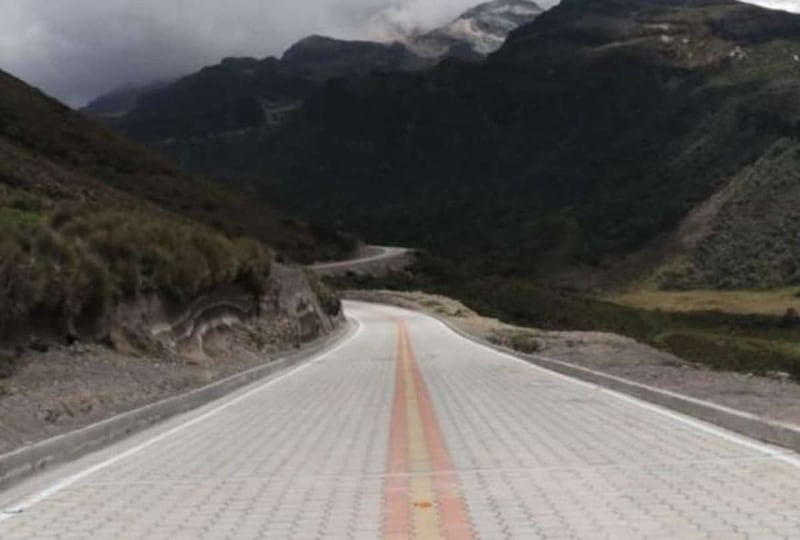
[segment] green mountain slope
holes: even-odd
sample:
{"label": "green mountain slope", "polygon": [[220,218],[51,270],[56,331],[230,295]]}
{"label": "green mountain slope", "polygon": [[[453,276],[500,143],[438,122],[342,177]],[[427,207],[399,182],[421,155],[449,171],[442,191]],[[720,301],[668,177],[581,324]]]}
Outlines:
{"label": "green mountain slope", "polygon": [[128,301],[156,297],[182,305],[210,292],[233,286],[258,295],[265,287],[273,259],[269,244],[299,256],[321,253],[323,248],[336,252],[334,234],[329,244],[321,245],[308,226],[284,218],[267,206],[249,202],[198,178],[186,175],[142,147],[85,118],[8,75],[0,71],[0,354],[6,346],[24,345],[31,339],[101,339],[116,306]]}
{"label": "green mountain slope", "polygon": [[[293,206],[381,241],[420,245],[471,262],[478,270],[547,277],[569,268],[609,275],[617,273],[619,261],[668,239],[687,215],[731,182],[758,180],[777,186],[792,182],[784,167],[767,164],[797,145],[800,105],[800,17],[725,0],[568,0],[513,33],[504,47],[483,64],[446,63],[426,73],[380,75],[365,81],[336,81],[309,102],[280,135],[261,147],[260,168],[279,181],[279,189]],[[701,248],[730,238],[709,222],[716,235],[679,254],[685,265],[698,268],[679,272],[679,279],[664,278],[664,284],[727,286],[773,285],[793,280],[793,272],[764,273],[709,257]],[[780,242],[762,243],[756,250],[766,260],[774,260],[794,231],[774,226]],[[790,211],[777,203],[794,191],[776,187],[771,198],[761,197],[759,212]],[[754,214],[754,198],[741,198],[742,211],[727,210],[718,216],[736,230],[738,215]],[[657,250],[640,270],[648,272],[677,254]],[[749,257],[731,244],[724,257]]]}
{"label": "green mountain slope", "polygon": [[[145,147],[126,138],[96,122],[80,115],[7,74],[0,72],[0,140],[3,144],[6,158],[0,164],[5,170],[4,182],[39,180],[41,189],[60,192],[59,197],[77,193],[70,184],[74,182],[92,182],[95,188],[88,190],[93,194],[102,188],[115,188],[113,198],[120,198],[120,192],[132,195],[181,216],[207,224],[234,236],[251,235],[295,259],[308,260],[336,253],[335,234],[323,239],[309,226],[289,218],[267,203],[251,201],[240,195],[221,189],[212,182],[183,172]],[[36,161],[59,173],[55,176],[36,172]],[[20,165],[23,160],[30,165]]]}

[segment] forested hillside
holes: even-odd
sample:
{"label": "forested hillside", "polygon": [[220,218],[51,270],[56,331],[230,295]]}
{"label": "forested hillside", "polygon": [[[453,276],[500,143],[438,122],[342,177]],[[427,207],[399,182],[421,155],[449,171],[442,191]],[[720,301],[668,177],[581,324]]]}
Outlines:
{"label": "forested hillside", "polygon": [[[362,81],[332,81],[321,95],[312,98],[286,129],[262,148],[261,166],[294,207],[383,242],[416,245],[468,261],[476,270],[545,277],[571,269],[579,286],[587,274],[613,276],[629,255],[650,251],[634,263],[642,275],[652,271],[663,286],[763,286],[795,281],[795,264],[782,254],[797,235],[793,184],[800,106],[800,17],[726,0],[567,0],[512,34],[504,47],[482,64],[448,62],[425,73],[380,75]],[[760,195],[726,200],[710,209],[702,224],[702,240],[673,239],[683,219],[731,183]],[[783,262],[780,271],[761,272],[754,259]],[[780,218],[759,222],[746,216],[779,214]],[[736,249],[725,239],[752,246],[749,250]]]}

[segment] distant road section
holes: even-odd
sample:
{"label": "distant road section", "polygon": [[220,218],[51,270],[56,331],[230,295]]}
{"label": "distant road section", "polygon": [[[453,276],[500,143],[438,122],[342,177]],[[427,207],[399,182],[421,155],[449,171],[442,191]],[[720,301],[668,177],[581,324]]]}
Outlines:
{"label": "distant road section", "polygon": [[415,256],[414,251],[407,248],[379,246],[364,246],[354,258],[348,260],[313,264],[309,267],[316,272],[323,275],[342,275],[348,273],[379,275],[392,271],[397,271],[406,268],[412,264]]}

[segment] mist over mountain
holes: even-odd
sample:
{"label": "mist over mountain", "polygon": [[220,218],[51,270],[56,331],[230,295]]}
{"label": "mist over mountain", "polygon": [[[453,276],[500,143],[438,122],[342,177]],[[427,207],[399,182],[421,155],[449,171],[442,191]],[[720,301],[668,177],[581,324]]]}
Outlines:
{"label": "mist over mountain", "polygon": [[135,107],[140,97],[147,93],[165,87],[174,81],[166,80],[140,84],[129,84],[97,97],[91,101],[84,107],[80,110],[88,114],[101,117],[116,117],[124,115]]}

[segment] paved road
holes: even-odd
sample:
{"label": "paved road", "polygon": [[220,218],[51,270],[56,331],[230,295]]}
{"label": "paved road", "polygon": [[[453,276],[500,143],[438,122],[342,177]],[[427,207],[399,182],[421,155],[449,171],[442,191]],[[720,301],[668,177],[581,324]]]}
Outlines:
{"label": "paved road", "polygon": [[0,507],[11,511],[0,516],[0,536],[3,540],[72,538],[109,539],[408,539],[667,539],[800,538],[800,458],[790,452],[772,448],[673,413],[536,368],[460,338],[431,318],[394,308],[348,303],[345,309],[361,326],[346,342],[297,369],[170,422],[0,495]]}
{"label": "paved road", "polygon": [[370,270],[368,269],[384,266],[392,267],[396,265],[404,266],[409,261],[409,257],[412,251],[407,248],[398,247],[376,246],[366,246],[363,251],[362,255],[357,258],[341,261],[318,263],[310,266],[310,268],[318,272],[325,273],[335,273],[351,271]]}

